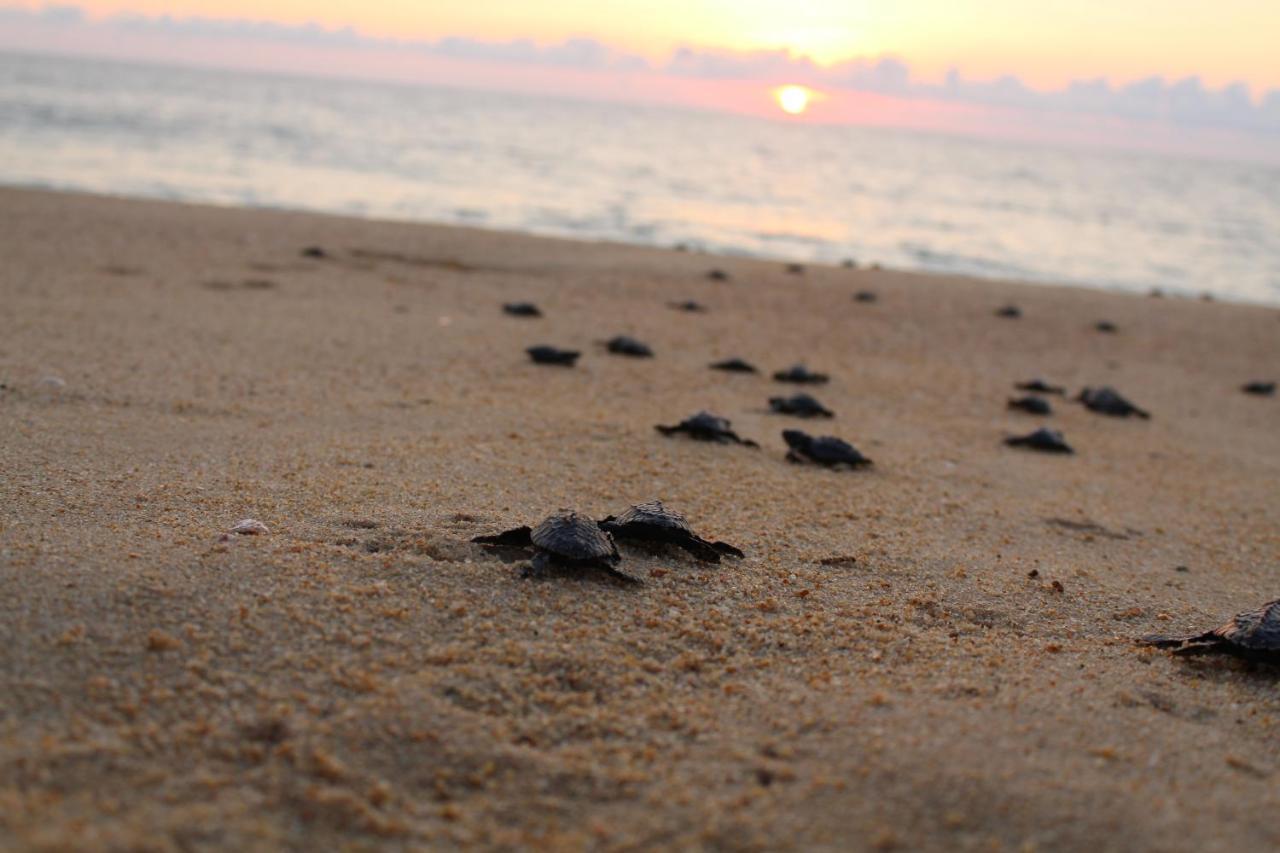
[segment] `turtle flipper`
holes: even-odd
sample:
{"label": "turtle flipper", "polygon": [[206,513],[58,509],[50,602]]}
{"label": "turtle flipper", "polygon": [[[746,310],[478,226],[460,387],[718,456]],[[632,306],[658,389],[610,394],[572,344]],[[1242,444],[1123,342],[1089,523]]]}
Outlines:
{"label": "turtle flipper", "polygon": [[613,577],[633,585],[641,585],[643,582],[638,578],[608,563],[602,562],[597,565],[608,574]]}
{"label": "turtle flipper", "polygon": [[711,547],[721,554],[735,557],[741,559],[745,558],[744,552],[737,548],[727,543],[716,541],[708,543]]}
{"label": "turtle flipper", "polygon": [[[1195,646],[1213,645],[1222,641],[1222,636],[1216,630],[1192,635],[1147,635],[1138,639],[1138,644],[1157,648],[1178,649]],[[1193,654],[1202,652],[1187,652]]]}
{"label": "turtle flipper", "polygon": [[719,563],[721,558],[721,553],[709,542],[695,535],[688,535],[677,540],[672,540],[672,544],[676,545],[691,554],[696,558],[704,562]]}
{"label": "turtle flipper", "polygon": [[516,548],[532,546],[531,535],[531,528],[527,526],[522,526],[495,535],[474,537],[471,541],[475,543],[490,546]]}
{"label": "turtle flipper", "polygon": [[759,447],[758,443],[752,440],[743,438],[737,435],[735,432],[730,431],[725,434],[730,440],[744,446],[755,448]]}

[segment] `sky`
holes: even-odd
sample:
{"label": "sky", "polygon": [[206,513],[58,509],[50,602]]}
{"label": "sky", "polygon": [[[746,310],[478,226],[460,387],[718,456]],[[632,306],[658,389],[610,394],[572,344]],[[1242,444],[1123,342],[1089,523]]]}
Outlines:
{"label": "sky", "polygon": [[952,66],[975,78],[1014,74],[1036,87],[1060,87],[1077,78],[1107,77],[1122,82],[1153,76],[1180,78],[1197,75],[1211,87],[1240,81],[1259,89],[1280,88],[1280,2],[1271,0],[890,0],[465,0],[87,0],[79,5],[93,17],[127,13],[189,17],[234,18],[355,28],[365,35],[420,40],[457,36],[496,41],[527,38],[546,43],[584,36],[656,59],[683,45],[742,51],[787,48],[826,64],[857,57],[891,55],[906,59],[925,78],[940,78]]}
{"label": "sky", "polygon": [[1239,134],[1253,135],[1252,146],[1280,148],[1280,0],[726,0],[81,0],[74,7],[29,0],[0,0],[0,48],[397,80],[673,104],[785,118],[773,93],[787,83],[809,85],[817,96],[792,120],[876,124],[1032,138],[1038,135],[1084,142],[1110,136],[1196,138],[1193,146],[1231,146]]}

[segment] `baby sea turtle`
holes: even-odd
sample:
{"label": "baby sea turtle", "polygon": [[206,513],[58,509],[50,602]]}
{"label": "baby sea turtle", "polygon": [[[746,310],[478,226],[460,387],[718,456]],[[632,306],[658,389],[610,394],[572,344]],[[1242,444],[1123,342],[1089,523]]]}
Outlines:
{"label": "baby sea turtle", "polygon": [[841,261],[841,266],[846,269],[858,269],[858,264],[855,258],[846,258]]}
{"label": "baby sea turtle", "polygon": [[491,547],[502,548],[533,549],[531,565],[533,573],[543,573],[552,565],[574,568],[598,568],[616,577],[637,583],[635,578],[617,569],[621,559],[611,535],[600,528],[594,520],[572,510],[561,510],[549,516],[535,527],[522,526],[495,535],[474,537],[471,542]]}
{"label": "baby sea turtle", "polygon": [[1066,389],[1060,386],[1055,386],[1048,383],[1041,379],[1037,378],[1030,381],[1015,384],[1015,389],[1025,391],[1048,394],[1065,395]]}
{"label": "baby sea turtle", "polygon": [[703,411],[701,411],[673,426],[656,425],[655,429],[667,436],[683,433],[696,440],[720,443],[736,443],[751,447],[759,447],[756,442],[739,437],[731,428],[731,424],[728,419]]}
{"label": "baby sea turtle", "polygon": [[1002,307],[995,311],[995,316],[999,317],[1016,319],[1022,317],[1022,312],[1020,308],[1015,305],[1010,304]]}
{"label": "baby sea turtle", "polygon": [[532,303],[526,302],[516,302],[514,303],[506,303],[502,306],[505,313],[512,316],[521,317],[541,317],[542,313],[538,307]]}
{"label": "baby sea turtle", "polygon": [[803,275],[805,272],[805,268],[803,264],[797,263],[788,263],[785,268],[788,273],[796,275]]}
{"label": "baby sea turtle", "polygon": [[1276,382],[1272,381],[1267,382],[1259,381],[1253,381],[1244,385],[1241,389],[1244,393],[1259,396],[1274,396],[1276,389]]}
{"label": "baby sea turtle", "polygon": [[614,354],[640,358],[651,358],[654,354],[651,348],[646,344],[628,336],[621,335],[613,338],[606,342],[606,347],[609,352]]}
{"label": "baby sea turtle", "polygon": [[784,371],[774,372],[773,377],[774,381],[802,384],[826,384],[829,380],[828,375],[811,371],[803,364],[797,364]]}
{"label": "baby sea turtle", "polygon": [[1126,417],[1134,415],[1142,419],[1150,419],[1149,413],[1137,407],[1112,388],[1105,386],[1098,388],[1084,388],[1076,399],[1091,411],[1101,414],[1116,417]]}
{"label": "baby sea turtle", "polygon": [[552,346],[544,345],[529,347],[526,352],[535,363],[540,364],[572,367],[580,355],[580,351],[562,350]]}
{"label": "baby sea turtle", "polygon": [[308,246],[301,250],[301,256],[305,258],[314,259],[325,259],[329,256],[326,250],[319,246]]}
{"label": "baby sea turtle", "polygon": [[1044,416],[1052,413],[1050,405],[1047,401],[1035,396],[1026,396],[1021,398],[1008,400],[1008,408],[1023,411],[1031,414]]}
{"label": "baby sea turtle", "polygon": [[740,358],[736,357],[713,363],[709,366],[713,369],[730,372],[749,373],[758,373],[757,368],[748,362]]}
{"label": "baby sea turtle", "polygon": [[616,517],[610,516],[599,522],[599,527],[619,540],[635,540],[653,543],[667,543],[684,549],[700,560],[707,562],[720,562],[721,556],[725,555],[744,558],[743,552],[728,543],[708,541],[695,534],[683,515],[668,509],[659,501],[655,500],[633,506]]}
{"label": "baby sea turtle", "polygon": [[810,395],[805,393],[801,393],[788,397],[773,397],[769,399],[770,408],[774,413],[793,415],[806,418],[819,417],[833,417],[834,413],[823,406],[820,402]]}
{"label": "baby sea turtle", "polygon": [[1118,332],[1118,327],[1112,322],[1104,320],[1096,322],[1094,327],[1096,331],[1103,333],[1113,334]]}
{"label": "baby sea turtle", "polygon": [[727,281],[731,278],[728,272],[718,268],[714,268],[707,272],[706,276],[709,280],[718,281]]}
{"label": "baby sea turtle", "polygon": [[865,290],[855,293],[854,300],[861,303],[873,303],[878,300],[878,296],[875,292]]}
{"label": "baby sea turtle", "polygon": [[692,313],[702,313],[707,311],[706,307],[700,303],[692,300],[668,302],[668,307],[677,310]]}
{"label": "baby sea turtle", "polygon": [[843,440],[832,436],[815,437],[798,430],[783,430],[782,435],[789,448],[786,458],[789,462],[798,463],[809,462],[833,468],[843,466],[854,468],[871,465],[872,461],[864,456],[855,448]]}
{"label": "baby sea turtle", "polygon": [[1280,663],[1280,598],[1264,604],[1261,608],[1236,615],[1222,626],[1203,633],[1186,636],[1170,636],[1152,635],[1139,639],[1140,644],[1172,649],[1177,655],[1227,654],[1253,660]]}
{"label": "baby sea turtle", "polygon": [[1044,452],[1071,454],[1075,451],[1066,444],[1063,435],[1060,431],[1047,428],[1041,428],[1027,435],[1005,438],[1004,443],[1009,446],[1022,447]]}

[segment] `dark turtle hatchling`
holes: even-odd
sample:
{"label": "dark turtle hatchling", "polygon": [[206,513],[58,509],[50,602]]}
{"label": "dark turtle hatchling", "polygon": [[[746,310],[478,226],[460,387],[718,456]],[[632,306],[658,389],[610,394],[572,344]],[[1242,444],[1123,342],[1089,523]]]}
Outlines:
{"label": "dark turtle hatchling", "polygon": [[820,402],[810,395],[805,393],[801,393],[788,397],[773,397],[769,399],[770,408],[773,412],[807,418],[820,417],[830,418],[834,416],[833,412],[825,408]]}
{"label": "dark turtle hatchling", "polygon": [[1139,639],[1140,644],[1172,649],[1177,655],[1227,654],[1253,660],[1280,663],[1280,598],[1266,603],[1259,609],[1238,614],[1221,626],[1203,633],[1186,636],[1170,636],[1152,635]]}
{"label": "dark turtle hatchling", "polygon": [[691,439],[721,443],[736,443],[751,447],[759,447],[756,442],[739,437],[731,428],[731,424],[729,420],[705,411],[701,411],[673,426],[658,425],[654,428],[668,437],[678,433],[687,434]]}
{"label": "dark turtle hatchling", "polygon": [[542,313],[538,307],[532,303],[526,302],[516,302],[514,303],[506,303],[502,306],[505,313],[512,316],[530,318],[541,317]]}
{"label": "dark turtle hatchling", "polygon": [[628,336],[621,335],[613,338],[606,342],[606,348],[610,353],[624,356],[642,358],[651,358],[654,354],[651,348],[646,344]]}
{"label": "dark turtle hatchling", "polygon": [[874,291],[858,291],[854,296],[854,300],[861,303],[873,303],[878,300],[878,296]]}
{"label": "dark turtle hatchling", "polygon": [[325,249],[319,246],[309,246],[301,250],[301,256],[305,258],[314,259],[324,259],[328,258],[328,254]]}
{"label": "dark turtle hatchling", "polygon": [[810,371],[804,364],[797,364],[784,371],[774,372],[773,377],[774,381],[802,384],[826,384],[829,380],[829,375]]}
{"label": "dark turtle hatchling", "polygon": [[1276,382],[1272,381],[1268,382],[1258,381],[1253,381],[1242,386],[1241,390],[1247,394],[1259,396],[1274,396],[1276,389]]}
{"label": "dark turtle hatchling", "polygon": [[722,542],[707,541],[694,533],[684,516],[667,508],[657,500],[633,506],[617,517],[610,516],[599,522],[600,528],[622,541],[633,540],[651,543],[664,543],[674,545],[687,551],[700,560],[707,562],[719,562],[722,555],[744,558],[744,553],[735,547]]}
{"label": "dark turtle hatchling", "polygon": [[580,355],[580,351],[562,350],[552,346],[540,345],[528,348],[526,352],[533,361],[538,364],[572,367]]}
{"label": "dark turtle hatchling", "polygon": [[571,510],[562,510],[549,516],[535,527],[521,526],[496,535],[474,537],[472,542],[495,548],[533,549],[531,568],[533,573],[543,573],[552,565],[574,568],[596,568],[630,582],[638,582],[635,578],[617,569],[621,559],[611,535],[600,528],[596,522],[586,516]]}
{"label": "dark turtle hatchling", "polygon": [[834,468],[844,466],[855,468],[872,465],[872,461],[863,455],[851,445],[841,439],[831,436],[814,437],[798,430],[783,430],[782,435],[789,448],[786,459],[794,463],[808,462]]}
{"label": "dark turtle hatchling", "polygon": [[707,272],[706,277],[711,280],[716,281],[728,281],[730,277],[729,273],[721,269],[716,268]]}
{"label": "dark turtle hatchling", "polygon": [[1055,386],[1048,383],[1041,379],[1037,378],[1032,380],[1015,384],[1015,389],[1025,391],[1037,393],[1061,395],[1065,395],[1066,389],[1060,386]]}
{"label": "dark turtle hatchling", "polygon": [[803,275],[805,272],[805,265],[798,263],[788,263],[785,267],[786,272],[796,275]]}
{"label": "dark turtle hatchling", "polygon": [[730,372],[749,373],[758,373],[757,368],[751,364],[740,358],[736,357],[713,363],[709,366],[713,369]]}
{"label": "dark turtle hatchling", "polygon": [[1063,435],[1060,431],[1047,428],[1041,428],[1025,436],[1008,437],[1003,441],[1007,445],[1017,447],[1024,447],[1038,451],[1067,454],[1071,454],[1075,451],[1066,444]]}
{"label": "dark turtle hatchling", "polygon": [[1094,327],[1096,331],[1109,334],[1114,334],[1118,332],[1118,327],[1112,322],[1104,320],[1096,322]]}
{"label": "dark turtle hatchling", "polygon": [[667,302],[669,308],[690,313],[703,313],[707,311],[706,307],[700,303],[692,300],[681,301]]}
{"label": "dark turtle hatchling", "polygon": [[1076,399],[1092,412],[1115,417],[1127,417],[1133,415],[1143,419],[1150,419],[1149,413],[1137,407],[1112,388],[1106,386],[1098,388],[1084,388]]}
{"label": "dark turtle hatchling", "polygon": [[1022,313],[1021,309],[1014,305],[1010,304],[1002,307],[995,311],[995,316],[1014,319],[1022,317]]}
{"label": "dark turtle hatchling", "polygon": [[1008,408],[1025,412],[1036,415],[1046,416],[1051,414],[1052,410],[1050,404],[1041,398],[1033,396],[1026,396],[1021,398],[1008,400]]}

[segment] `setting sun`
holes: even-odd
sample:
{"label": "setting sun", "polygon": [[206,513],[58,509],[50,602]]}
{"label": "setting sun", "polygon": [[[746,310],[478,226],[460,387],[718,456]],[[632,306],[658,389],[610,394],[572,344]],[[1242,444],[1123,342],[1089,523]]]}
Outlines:
{"label": "setting sun", "polygon": [[782,110],[790,115],[799,115],[805,112],[813,101],[819,97],[818,93],[807,87],[799,85],[784,85],[773,90],[774,96]]}

